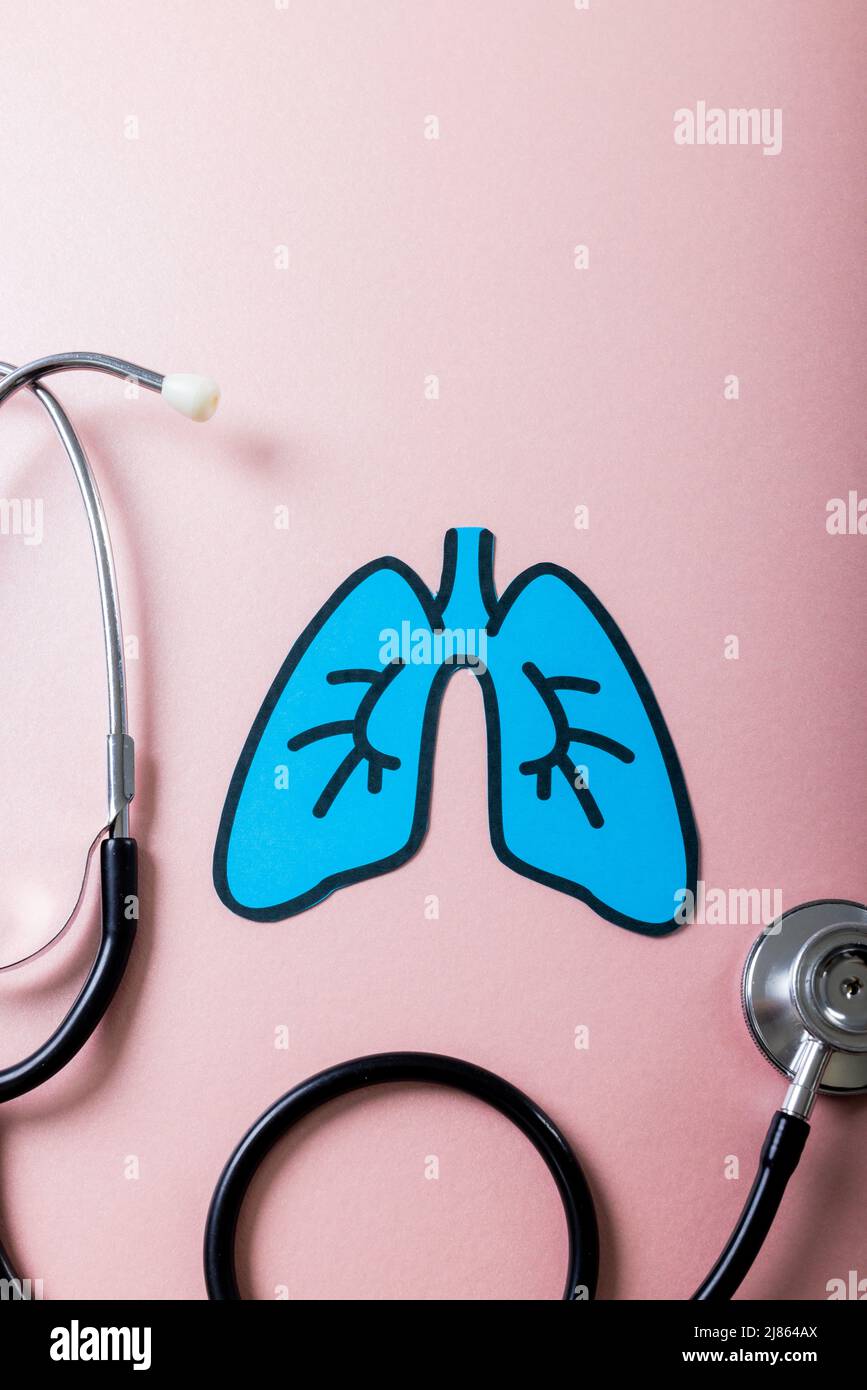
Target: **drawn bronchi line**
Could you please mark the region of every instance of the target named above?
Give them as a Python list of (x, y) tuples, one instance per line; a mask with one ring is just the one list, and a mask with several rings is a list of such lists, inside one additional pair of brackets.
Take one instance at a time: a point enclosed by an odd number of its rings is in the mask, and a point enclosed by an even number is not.
[(397, 770), (401, 765), (400, 758), (374, 748), (367, 735), (369, 717), (382, 693), (399, 673), (403, 664), (398, 658), (381, 669), (358, 669), (329, 671), (326, 676), (328, 684), (348, 684), (367, 683), (370, 688), (360, 703), (355, 718), (335, 720), (309, 728), (286, 740), (290, 752), (298, 752), (318, 740), (351, 734), (355, 745), (343, 758), (329, 779), (312, 808), (312, 813), (317, 819), (325, 816), (356, 767), (367, 761), (367, 791), (375, 795), (382, 790), (384, 769)]
[(417, 851), (428, 825), (439, 709), (448, 680), (466, 666), (482, 688), (488, 754), (488, 821), (493, 848), (501, 862), (527, 878), (579, 899), (616, 924), (654, 936), (675, 929), (685, 892), (696, 892), (698, 837), (677, 753), (648, 681), (620, 629), (589, 588), (564, 567), (533, 564), (497, 595), (493, 578), (493, 535), (483, 528), (462, 527), (446, 533), (441, 582), (433, 593), (410, 567), (390, 555), (364, 566), (342, 583), (292, 646), (253, 723), (229, 785), (214, 852), (214, 882), (221, 899), (241, 917), (271, 922), (305, 911), (336, 890), (397, 868)]

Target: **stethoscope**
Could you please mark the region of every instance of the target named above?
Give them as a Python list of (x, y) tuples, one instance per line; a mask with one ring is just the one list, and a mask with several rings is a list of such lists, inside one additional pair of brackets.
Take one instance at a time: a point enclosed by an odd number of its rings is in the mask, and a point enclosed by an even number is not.
[[(810, 1131), (809, 1118), (817, 1096), (867, 1093), (867, 906), (843, 900), (822, 900), (791, 909), (762, 931), (749, 952), (742, 979), (742, 1003), (748, 1027), (761, 1052), (790, 1080), (782, 1105), (771, 1120), (751, 1189), (731, 1237), (693, 1299), (702, 1301), (731, 1299), (754, 1262), (775, 1217)], [(93, 540), (101, 601), (109, 701), (107, 820), (87, 855), (100, 846), (101, 888), (101, 936), (96, 956), (82, 988), (59, 1027), (41, 1047), (16, 1065), (0, 1070), (0, 1103), (21, 1096), (56, 1074), (78, 1053), (99, 1024), (124, 974), (135, 937), (138, 915), (136, 842), (129, 835), (129, 806), (134, 794), (134, 748), (128, 731), (121, 617), (108, 526), (99, 493), (83, 447), (62, 406), (40, 380), (50, 374), (84, 367), (137, 382), (193, 420), (207, 420), (215, 411), (220, 393), (211, 379), (184, 374), (163, 376), (117, 358), (82, 351), (45, 357), (18, 368), (0, 363), (0, 406), (20, 388), (28, 386), (48, 412), (76, 474)], [(592, 1194), (576, 1154), (560, 1129), (528, 1096), (496, 1074), (459, 1059), (434, 1054), (409, 1052), (377, 1054), (334, 1065), (294, 1087), (259, 1117), (234, 1150), (219, 1179), (207, 1215), (204, 1245), (205, 1282), (211, 1300), (240, 1300), (235, 1260), (236, 1227), (248, 1188), (265, 1157), (293, 1126), (328, 1102), (369, 1086), (402, 1082), (434, 1084), (466, 1092), (503, 1113), (534, 1144), (552, 1175), (562, 1200), (569, 1238), (564, 1300), (578, 1301), (595, 1297), (599, 1260), (598, 1226)], [(20, 1291), (24, 1288), (1, 1244), (0, 1275)], [(81, 900), (53, 940), (13, 963), (18, 966), (47, 950), (70, 927)]]

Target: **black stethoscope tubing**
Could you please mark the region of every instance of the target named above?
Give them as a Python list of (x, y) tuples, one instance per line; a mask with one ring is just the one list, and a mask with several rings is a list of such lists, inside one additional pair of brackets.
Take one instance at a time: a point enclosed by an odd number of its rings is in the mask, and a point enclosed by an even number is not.
[(596, 1290), (599, 1259), (598, 1227), (592, 1195), (577, 1157), (562, 1132), (534, 1101), (500, 1076), (455, 1057), (419, 1052), (386, 1052), (342, 1062), (307, 1079), (279, 1099), (252, 1126), (235, 1149), (221, 1175), (211, 1201), (205, 1230), (204, 1259), (207, 1292), (211, 1300), (231, 1301), (241, 1299), (235, 1264), (235, 1240), (241, 1208), (250, 1183), (264, 1158), (293, 1127), (323, 1105), (360, 1089), (387, 1083), (424, 1083), (438, 1085), (464, 1092), (495, 1108), (513, 1123), (537, 1149), (553, 1177), (563, 1203), (568, 1235), (568, 1268), (563, 1298), (569, 1300), (593, 1298)]
[[(599, 1265), (598, 1225), (593, 1197), (579, 1161), (561, 1130), (534, 1101), (500, 1076), (459, 1058), (420, 1052), (388, 1052), (342, 1062), (307, 1079), (277, 1100), (251, 1127), (234, 1150), (219, 1179), (209, 1207), (204, 1238), (204, 1273), (209, 1300), (240, 1301), (235, 1252), (239, 1216), (248, 1189), (263, 1160), (292, 1128), (322, 1106), (357, 1090), (386, 1083), (429, 1083), (463, 1091), (499, 1110), (534, 1144), (554, 1178), (564, 1207), (568, 1238), (568, 1269), (562, 1300), (583, 1301), (595, 1298)], [(771, 1226), (809, 1134), (809, 1123), (800, 1117), (779, 1110), (774, 1114), (762, 1149), (755, 1179), (734, 1231), (716, 1263), (692, 1297), (692, 1301), (725, 1301), (731, 1299), (752, 1265)]]
[[(134, 838), (114, 837), (103, 840), (100, 849), (101, 897), (101, 937), (95, 958), (83, 986), (63, 1020), (46, 1042), (26, 1058), (0, 1071), (0, 1102), (12, 1100), (38, 1087), (64, 1068), (87, 1042), (101, 1021), (113, 998), (125, 972), (136, 934), (138, 914), (137, 881), (137, 846)], [(20, 1282), (9, 1256), (0, 1242), (0, 1271), (5, 1280)]]

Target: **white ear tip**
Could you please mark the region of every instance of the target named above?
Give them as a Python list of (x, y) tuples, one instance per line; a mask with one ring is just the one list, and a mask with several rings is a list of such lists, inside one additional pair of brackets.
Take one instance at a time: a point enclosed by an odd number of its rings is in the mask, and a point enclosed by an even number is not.
[(161, 391), (161, 395), (171, 407), (192, 420), (199, 422), (208, 421), (216, 411), (220, 398), (219, 385), (211, 378), (194, 374), (174, 373), (164, 376)]

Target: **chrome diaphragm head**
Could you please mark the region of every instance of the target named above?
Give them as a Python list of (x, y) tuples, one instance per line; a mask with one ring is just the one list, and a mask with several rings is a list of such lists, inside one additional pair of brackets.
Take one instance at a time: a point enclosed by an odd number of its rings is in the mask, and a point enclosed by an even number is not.
[(742, 993), (744, 1013), (753, 1038), (767, 1058), (792, 1080), (806, 1039), (815, 1039), (830, 1051), (818, 1090), (822, 1095), (867, 1092), (867, 906), (843, 900), (821, 900), (790, 909), (763, 931), (751, 949), (743, 972)]

